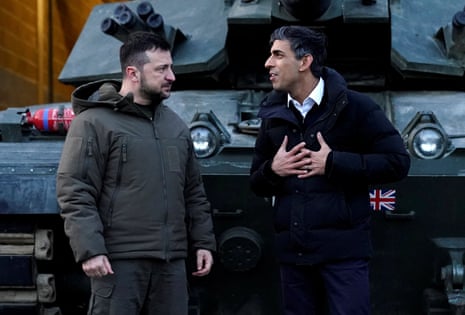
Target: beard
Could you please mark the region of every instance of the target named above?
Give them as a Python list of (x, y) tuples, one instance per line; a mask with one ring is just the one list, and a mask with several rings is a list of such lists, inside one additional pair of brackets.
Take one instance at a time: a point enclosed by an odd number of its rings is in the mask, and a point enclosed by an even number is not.
[(140, 82), (140, 93), (144, 98), (149, 99), (153, 102), (152, 103), (156, 104), (160, 103), (163, 99), (169, 98), (169, 94), (164, 93), (159, 89), (153, 88), (155, 87), (150, 87), (146, 82), (145, 77), (141, 77)]

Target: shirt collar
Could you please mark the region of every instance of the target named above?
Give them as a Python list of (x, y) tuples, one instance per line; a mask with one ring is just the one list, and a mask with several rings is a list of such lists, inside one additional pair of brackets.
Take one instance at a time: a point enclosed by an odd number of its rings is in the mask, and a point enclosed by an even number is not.
[[(324, 94), (324, 90), (325, 84), (324, 79), (320, 77), (318, 82), (314, 89), (309, 94), (304, 101), (304, 104), (308, 103), (308, 101), (310, 101), (315, 104), (319, 106), (321, 104)], [(288, 107), (291, 101), (294, 105), (299, 104), (294, 98), (293, 99), (289, 93), (288, 96), (288, 103), (287, 101)]]

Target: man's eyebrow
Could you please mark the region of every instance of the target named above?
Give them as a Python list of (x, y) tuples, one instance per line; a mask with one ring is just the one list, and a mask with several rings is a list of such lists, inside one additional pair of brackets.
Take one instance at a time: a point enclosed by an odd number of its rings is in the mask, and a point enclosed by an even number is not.
[(273, 55), (279, 54), (283, 54), (284, 52), (282, 50), (278, 49), (273, 49), (272, 51), (271, 49), (271, 54), (275, 54)]

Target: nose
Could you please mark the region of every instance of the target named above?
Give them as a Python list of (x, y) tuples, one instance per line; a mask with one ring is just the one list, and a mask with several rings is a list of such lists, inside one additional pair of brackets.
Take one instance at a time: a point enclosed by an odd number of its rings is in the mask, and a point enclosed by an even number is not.
[(268, 69), (272, 67), (272, 56), (270, 56), (266, 61), (264, 66)]
[(175, 81), (176, 78), (175, 77), (174, 71), (171, 69), (170, 68), (166, 76), (166, 80), (167, 80), (171, 82)]

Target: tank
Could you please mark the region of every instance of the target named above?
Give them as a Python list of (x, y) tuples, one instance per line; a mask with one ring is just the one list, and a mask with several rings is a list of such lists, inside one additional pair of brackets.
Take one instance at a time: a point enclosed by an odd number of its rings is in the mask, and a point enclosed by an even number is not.
[[(462, 0), (195, 0), (160, 0), (156, 1), (131, 1), (98, 5), (93, 9), (58, 78), (61, 82), (75, 86), (98, 79), (122, 77), (117, 53), (121, 42), (131, 31), (144, 30), (163, 33), (171, 44), (176, 80), (173, 93), (166, 103), (180, 115), (190, 127), (208, 196), (211, 202), (218, 248), (212, 273), (203, 279), (190, 279), (189, 315), (281, 315), (278, 267), (274, 254), (271, 200), (257, 197), (248, 188), (249, 169), (260, 121), (256, 116), (261, 99), (271, 89), (264, 63), (269, 54), (269, 35), (280, 25), (304, 25), (323, 31), (328, 37), (328, 65), (342, 73), (350, 87), (367, 94), (376, 100), (399, 131), (412, 157), (412, 164), (408, 177), (398, 183), (370, 187), (373, 228), (374, 256), (371, 262), (372, 311), (374, 315), (462, 314), (465, 303), (464, 273), (465, 223), (465, 81), (465, 14)], [(0, 314), (86, 314), (90, 283), (72, 257), (55, 197), (55, 178), (64, 138), (74, 115), (68, 102), (5, 109), (0, 112)]]

